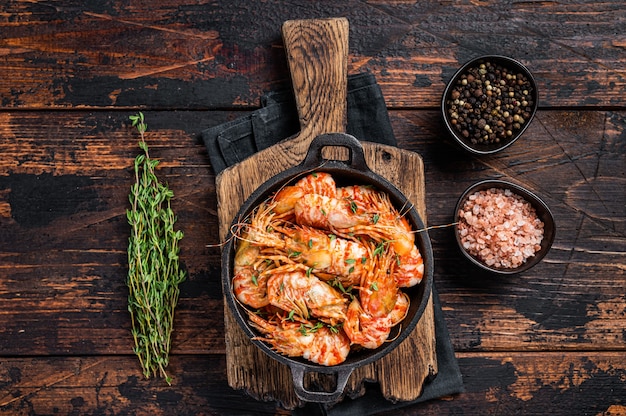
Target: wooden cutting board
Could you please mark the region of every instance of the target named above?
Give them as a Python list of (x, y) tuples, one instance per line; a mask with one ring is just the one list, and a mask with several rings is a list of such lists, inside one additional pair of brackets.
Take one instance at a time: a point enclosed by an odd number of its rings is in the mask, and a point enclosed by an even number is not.
[[(301, 130), (297, 135), (260, 152), (220, 173), (216, 179), (220, 236), (223, 242), (231, 223), (245, 199), (262, 184), (281, 171), (299, 164), (303, 159), (312, 140), (320, 134), (335, 132), (344, 133), (346, 128), (347, 94), (348, 21), (342, 18), (315, 20), (296, 20), (284, 22), (282, 31), (293, 83)], [(421, 393), (424, 382), (437, 373), (433, 311), (431, 296), (423, 316), (412, 333), (395, 350), (376, 362), (355, 370), (349, 378), (345, 391), (350, 397), (358, 397), (364, 393), (363, 381), (379, 382), (383, 396), (392, 401), (406, 401), (416, 399)], [(225, 301), (225, 333), (228, 380), (232, 388), (245, 390), (252, 396), (260, 400), (274, 400), (290, 410), (303, 404), (294, 392), (291, 373), (288, 367), (269, 357), (251, 342), (238, 325)], [(414, 204), (422, 219), (426, 222), (424, 173), (422, 159), (418, 154), (382, 144), (362, 142), (367, 162), (371, 170), (387, 179), (403, 192)], [(340, 150), (329, 148), (324, 157), (341, 160), (346, 158)], [(324, 385), (326, 381), (311, 374), (311, 382)]]

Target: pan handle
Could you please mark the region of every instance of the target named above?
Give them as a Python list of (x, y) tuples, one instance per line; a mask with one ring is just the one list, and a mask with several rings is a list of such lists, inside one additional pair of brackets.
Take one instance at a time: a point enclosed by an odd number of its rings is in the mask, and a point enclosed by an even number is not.
[(336, 372), (336, 383), (335, 390), (331, 392), (308, 391), (304, 386), (304, 377), (306, 373), (304, 367), (297, 365), (290, 366), (292, 375), (295, 393), (303, 401), (323, 403), (331, 403), (340, 399), (343, 393), (349, 377), (353, 371), (353, 368), (349, 367), (340, 369)]
[(366, 162), (363, 148), (359, 140), (349, 134), (341, 133), (328, 133), (317, 136), (311, 143), (301, 166), (306, 169), (314, 169), (320, 166), (329, 160), (323, 157), (322, 152), (323, 148), (328, 146), (337, 147), (343, 147), (347, 149), (349, 153), (349, 158), (345, 162), (348, 166), (361, 171), (368, 171), (370, 170)]

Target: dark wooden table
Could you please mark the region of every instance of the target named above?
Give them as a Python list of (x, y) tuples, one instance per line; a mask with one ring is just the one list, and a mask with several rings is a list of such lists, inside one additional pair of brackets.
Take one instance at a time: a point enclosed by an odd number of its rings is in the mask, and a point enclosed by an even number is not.
[[(489, 276), (471, 267), (461, 258), (449, 227), (430, 231), (436, 258), (435, 279), (467, 392), (394, 411), (387, 414), (564, 414), (626, 415), (626, 9), (621, 1), (536, 2), (532, 1), (376, 1), (314, 2), (165, 0), (88, 2), (8, 0), (0, 8), (0, 414), (289, 414), (274, 403), (259, 402), (227, 386), (219, 248), (215, 176), (199, 134), (202, 129), (236, 118), (259, 107), (261, 94), (288, 85), (289, 75), (279, 30), (284, 20), (344, 16), (350, 21), (349, 73), (373, 72), (384, 94), (399, 147), (419, 153), (425, 161), (428, 221), (431, 225), (451, 223), (455, 202), (467, 185), (486, 178), (514, 179), (544, 198), (556, 217), (558, 231), (552, 250), (540, 265), (523, 274), (505, 278)], [(127, 117), (143, 110), (152, 154), (162, 161), (157, 174), (174, 189), (178, 226), (185, 233), (181, 255), (189, 275), (181, 287), (169, 373), (175, 378), (171, 387), (159, 379), (145, 380), (132, 350), (126, 286), (128, 226), (125, 215), (138, 137)], [(539, 112), (521, 140), (499, 155), (473, 157), (457, 149), (445, 135), (438, 106), (446, 82), (461, 64), (482, 54), (502, 54), (521, 60), (533, 73), (539, 85)]]

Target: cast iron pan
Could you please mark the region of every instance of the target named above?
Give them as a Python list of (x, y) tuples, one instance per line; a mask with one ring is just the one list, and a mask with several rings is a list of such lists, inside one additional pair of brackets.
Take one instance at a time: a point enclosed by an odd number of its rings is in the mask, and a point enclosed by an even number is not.
[[(274, 351), (266, 344), (261, 341), (252, 341), (270, 357), (288, 366), (292, 373), (295, 392), (301, 400), (313, 402), (335, 402), (341, 397), (349, 377), (353, 370), (379, 359), (393, 350), (412, 332), (424, 311), (432, 289), (433, 273), (433, 255), (429, 237), (426, 231), (416, 232), (416, 242), (424, 261), (424, 276), (421, 283), (411, 288), (403, 289), (410, 297), (411, 303), (408, 313), (403, 322), (392, 330), (390, 341), (377, 349), (352, 352), (344, 363), (330, 367), (315, 364), (303, 359), (286, 357)], [(357, 184), (372, 185), (388, 194), (395, 207), (406, 214), (413, 230), (423, 230), (425, 227), (418, 213), (405, 196), (392, 184), (369, 169), (366, 163), (362, 146), (355, 137), (343, 133), (331, 133), (317, 136), (311, 143), (305, 158), (299, 165), (281, 172), (268, 180), (255, 190), (244, 203), (233, 221), (233, 226), (246, 218), (251, 211), (285, 184), (294, 183), (300, 178), (313, 171), (330, 173), (340, 186)], [(235, 240), (229, 231), (222, 256), (222, 282), (226, 300), (236, 320), (247, 336), (251, 338), (259, 335), (249, 324), (246, 312), (234, 297), (232, 287), (235, 247)], [(333, 392), (307, 390), (304, 385), (304, 375), (310, 372), (336, 375), (336, 387)], [(348, 150), (349, 156), (347, 160), (328, 160), (323, 157), (322, 150), (328, 146), (338, 146)]]

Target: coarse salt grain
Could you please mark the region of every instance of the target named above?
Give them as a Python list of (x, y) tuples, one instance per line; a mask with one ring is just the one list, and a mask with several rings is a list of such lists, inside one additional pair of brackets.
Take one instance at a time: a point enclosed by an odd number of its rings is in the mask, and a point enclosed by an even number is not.
[(530, 203), (508, 189), (491, 188), (486, 190), (475, 192), (469, 196), (459, 211), (459, 222), (457, 226), (462, 245), (470, 255), (475, 257), (490, 267), (499, 268), (516, 268), (522, 265), (540, 249), (544, 231), (544, 224), (538, 217), (535, 210)]

